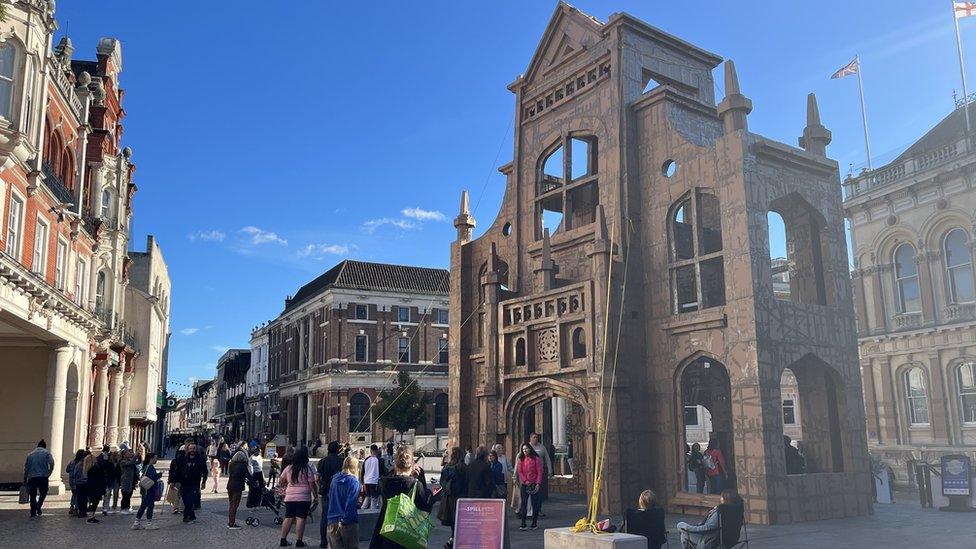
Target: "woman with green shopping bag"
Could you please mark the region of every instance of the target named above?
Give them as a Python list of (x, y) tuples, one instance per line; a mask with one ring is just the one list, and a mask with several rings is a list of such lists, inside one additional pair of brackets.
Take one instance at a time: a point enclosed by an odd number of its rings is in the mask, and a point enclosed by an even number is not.
[(394, 460), (394, 476), (380, 478), (380, 492), (383, 499), (380, 515), (375, 527), (369, 547), (371, 549), (420, 549), (426, 547), (432, 525), (429, 514), (436, 499), (427, 488), (422, 476), (423, 472), (415, 463), (412, 451), (402, 447), (397, 453)]

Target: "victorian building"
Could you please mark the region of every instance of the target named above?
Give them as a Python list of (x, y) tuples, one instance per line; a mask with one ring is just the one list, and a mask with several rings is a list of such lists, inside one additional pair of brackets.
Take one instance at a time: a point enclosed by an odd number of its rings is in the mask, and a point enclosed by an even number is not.
[(268, 347), (270, 429), (290, 443), (337, 440), (359, 446), (392, 439), (394, 434), (374, 419), (371, 409), (382, 389), (394, 389), (398, 371), (407, 370), (429, 402), (427, 423), (405, 437), (419, 449), (437, 449), (446, 438), (447, 425), (448, 295), (448, 274), (446, 270), (345, 260), (304, 286), (285, 300), (285, 310), (275, 319), (251, 334), (254, 342), (267, 335)]
[[(854, 284), (861, 363), (867, 414), (868, 446), (892, 467), (900, 483), (915, 483), (914, 469), (919, 462), (937, 462), (942, 454), (976, 452), (976, 282), (973, 271), (974, 255), (973, 235), (976, 225), (976, 135), (967, 131), (965, 113), (961, 105), (890, 163), (845, 180), (844, 210), (850, 221), (854, 262)], [(976, 119), (976, 106), (969, 104), (970, 116)]]
[(251, 352), (247, 349), (230, 349), (223, 354), (217, 363), (216, 388), (216, 402), (214, 419), (218, 425), (219, 432), (229, 440), (236, 440), (248, 435), (245, 431), (246, 424), (245, 411), (245, 391), (246, 379), (251, 360)]
[[(574, 442), (574, 477), (553, 479), (552, 489), (590, 493), (598, 438), (606, 434), (601, 502), (606, 509), (620, 509), (650, 486), (674, 509), (709, 508), (718, 498), (687, 493), (685, 410), (702, 405), (710, 414), (710, 433), (727, 457), (733, 485), (745, 499), (748, 521), (783, 523), (871, 513), (870, 476), (838, 166), (825, 155), (831, 134), (820, 122), (815, 97), (808, 97), (799, 149), (761, 136), (747, 128), (751, 102), (741, 91), (732, 61), (724, 62), (724, 98), (716, 102), (712, 72), (723, 59), (626, 14), (612, 14), (605, 23), (560, 2), (525, 73), (509, 85), (515, 104), (514, 159), (499, 169), (508, 178), (500, 212), (477, 239), (472, 236), (475, 223), (464, 194), (451, 250), (450, 327), (450, 433), (464, 446), (499, 442), (514, 450), (535, 430), (547, 443)], [(783, 381), (795, 376), (807, 474), (786, 475)], [(770, 258), (769, 212), (782, 216), (787, 244), (786, 271)], [(797, 98), (796, 119), (803, 121), (803, 98)]]
[(251, 335), (250, 347), (251, 351), (251, 365), (247, 372), (245, 390), (245, 402), (246, 432), (248, 436), (259, 436), (263, 439), (271, 438), (270, 426), (268, 414), (269, 410), (268, 404), (269, 392), (268, 378), (269, 370), (269, 341), (266, 325), (255, 328)]
[[(0, 388), (0, 412), (7, 427), (0, 436), (0, 483), (20, 482), (22, 456), (44, 437), (55, 458), (58, 472), (78, 448), (118, 444), (128, 422), (120, 414), (135, 351), (133, 336), (124, 325), (124, 293), (128, 262), (126, 250), (133, 192), (131, 150), (121, 148), (122, 93), (118, 79), (122, 68), (120, 43), (111, 37), (99, 40), (94, 61), (74, 61), (72, 43), (66, 36), (55, 46), (52, 39), (57, 29), (53, 1), (23, 0), (5, 3), (6, 19), (0, 25), (0, 220), (0, 367), (18, 382)], [(52, 489), (57, 493), (64, 489), (62, 477), (52, 477)]]

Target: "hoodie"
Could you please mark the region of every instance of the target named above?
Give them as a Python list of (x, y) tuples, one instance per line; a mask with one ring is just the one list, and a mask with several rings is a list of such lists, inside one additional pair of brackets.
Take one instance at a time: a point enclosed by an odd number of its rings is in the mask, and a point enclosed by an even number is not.
[(359, 481), (356, 477), (345, 472), (339, 472), (333, 478), (329, 490), (329, 501), (327, 515), (328, 524), (337, 523), (349, 524), (358, 523), (357, 501), (361, 488)]

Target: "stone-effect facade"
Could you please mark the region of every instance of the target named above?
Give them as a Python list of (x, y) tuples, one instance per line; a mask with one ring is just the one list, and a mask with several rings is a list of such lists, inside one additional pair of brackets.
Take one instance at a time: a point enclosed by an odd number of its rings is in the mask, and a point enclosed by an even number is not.
[[(844, 209), (850, 221), (855, 264), (853, 275), (859, 333), (860, 354), (867, 413), (868, 447), (891, 467), (899, 484), (914, 484), (915, 462), (938, 463), (940, 455), (976, 452), (976, 296), (973, 271), (976, 224), (976, 136), (966, 132), (964, 110), (957, 108), (891, 163), (846, 179)], [(976, 116), (976, 105), (969, 104), (970, 116)]]
[[(779, 523), (870, 514), (871, 492), (837, 163), (824, 157), (830, 134), (821, 124), (812, 95), (800, 150), (748, 132), (749, 101), (740, 91), (732, 62), (725, 63), (725, 99), (716, 106), (711, 72), (722, 59), (624, 14), (613, 14), (605, 24), (560, 2), (526, 73), (509, 86), (516, 99), (515, 159), (501, 168), (508, 181), (498, 216), (479, 238), (471, 240), (475, 223), (464, 195), (451, 257), (451, 433), (461, 445), (502, 443), (513, 452), (533, 429), (548, 443), (563, 436), (546, 428), (555, 397), (571, 402), (567, 423), (582, 491), (592, 485), (597, 423), (609, 415), (602, 500), (605, 509), (621, 509), (649, 487), (671, 504), (684, 498), (684, 405), (705, 405), (712, 414), (713, 433), (733, 469), (733, 482), (745, 499), (750, 522)], [(809, 474), (786, 476), (780, 382), (787, 366), (796, 376)], [(780, 212), (787, 225), (790, 298), (775, 293), (767, 224), (768, 211)], [(561, 211), (561, 222), (551, 222), (551, 211)]]

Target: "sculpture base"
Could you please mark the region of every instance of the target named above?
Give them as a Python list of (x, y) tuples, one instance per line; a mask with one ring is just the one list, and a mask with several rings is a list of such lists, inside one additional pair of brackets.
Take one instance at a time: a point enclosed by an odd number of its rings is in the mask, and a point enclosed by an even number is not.
[(642, 536), (622, 533), (602, 534), (594, 534), (590, 532), (578, 533), (573, 533), (570, 528), (545, 529), (544, 545), (545, 549), (647, 549), (647, 539)]

